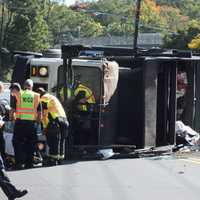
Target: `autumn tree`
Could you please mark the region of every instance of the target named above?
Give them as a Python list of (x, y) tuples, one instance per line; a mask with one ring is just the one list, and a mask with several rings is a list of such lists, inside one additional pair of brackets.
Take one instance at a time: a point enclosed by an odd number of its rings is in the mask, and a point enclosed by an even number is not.
[(195, 38), (191, 40), (191, 41), (188, 45), (189, 48), (193, 50), (198, 51), (200, 50), (200, 34), (198, 34)]
[(194, 20), (193, 20), (188, 24), (187, 28), (183, 29), (179, 29), (176, 34), (169, 34), (165, 36), (164, 40), (165, 42), (164, 47), (168, 48), (181, 49), (188, 49), (188, 45), (194, 37), (195, 38), (200, 32), (200, 23), (198, 21)]
[[(94, 18), (104, 26), (105, 33), (109, 33), (111, 35), (132, 35), (134, 28), (135, 9), (135, 2), (128, 0), (121, 0), (117, 1), (113, 0), (101, 0), (94, 3), (92, 3), (90, 9), (96, 14)], [(155, 1), (151, 0), (146, 0), (142, 1), (141, 11), (140, 30), (142, 32), (155, 32), (155, 28), (161, 30), (162, 30), (163, 25), (164, 21), (160, 15), (160, 7), (156, 5)]]
[(188, 16), (185, 16), (181, 14), (181, 10), (177, 8), (170, 6), (165, 6), (165, 5), (160, 7), (160, 14), (162, 18), (165, 22), (165, 29), (169, 30), (171, 32), (175, 32), (180, 29), (184, 29), (188, 24), (189, 18)]
[(181, 11), (181, 14), (187, 16), (192, 19), (195, 19), (200, 17), (199, 8), (200, 10), (200, 1), (196, 0), (155, 0), (157, 3), (158, 4), (162, 6), (168, 6), (172, 7), (177, 8)]

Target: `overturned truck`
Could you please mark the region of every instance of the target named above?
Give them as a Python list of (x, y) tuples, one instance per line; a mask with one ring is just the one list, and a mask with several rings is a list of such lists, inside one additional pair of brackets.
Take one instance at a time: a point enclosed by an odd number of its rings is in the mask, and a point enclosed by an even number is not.
[[(133, 49), (125, 48), (69, 46), (67, 45), (62, 47), (62, 58), (35, 54), (30, 57), (30, 53), (18, 52), (12, 81), (20, 82), (23, 86), (23, 82), (26, 78), (30, 78), (34, 80), (34, 88), (43, 87), (49, 91), (57, 94), (64, 106), (70, 121), (69, 135), (66, 147), (68, 160), (80, 155), (87, 157), (89, 153), (96, 156), (100, 150), (108, 149), (125, 156), (134, 156), (141, 148), (151, 152), (154, 147), (170, 146), (170, 148), (176, 145), (175, 123), (178, 119), (186, 125), (192, 127), (194, 130), (199, 131), (200, 107), (199, 69), (200, 57), (193, 55), (189, 52), (173, 51), (167, 52), (159, 50), (154, 50), (140, 51), (135, 55)], [(75, 102), (80, 95), (75, 95), (76, 85), (77, 81), (81, 83), (91, 90), (95, 100), (88, 108), (88, 112), (77, 112)], [(185, 84), (179, 83), (178, 77), (183, 75)], [(40, 69), (45, 68), (47, 72), (45, 76), (40, 74)], [(37, 73), (33, 76), (34, 71)]]
[[(81, 153), (82, 154), (103, 149), (112, 149), (115, 153), (128, 154), (136, 152), (135, 149), (148, 149), (152, 151), (152, 147), (169, 146), (176, 145), (175, 125), (177, 118), (177, 72), (184, 71), (187, 75), (187, 90), (184, 96), (184, 110), (179, 120), (199, 131), (200, 104), (199, 95), (200, 91), (198, 78), (199, 74), (200, 57), (191, 55), (191, 52), (178, 52), (180, 51), (164, 52), (151, 51), (138, 52), (137, 56), (133, 56), (133, 50), (125, 48), (95, 47), (71, 46), (66, 45), (62, 47), (62, 51), (63, 65), (59, 67), (58, 76), (57, 93), (60, 97), (60, 90), (64, 88), (63, 101), (70, 120), (70, 133), (68, 139), (67, 152), (69, 158)], [(73, 99), (71, 94), (69, 95), (69, 88), (73, 92), (73, 85), (77, 80), (91, 89), (95, 98), (95, 102), (87, 114), (73, 112)], [(84, 135), (86, 128), (89, 132), (89, 137)], [(87, 137), (87, 141), (83, 138)]]

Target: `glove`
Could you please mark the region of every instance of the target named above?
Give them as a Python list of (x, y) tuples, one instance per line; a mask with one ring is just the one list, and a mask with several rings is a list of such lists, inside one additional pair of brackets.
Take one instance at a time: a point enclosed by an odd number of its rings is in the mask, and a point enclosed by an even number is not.
[(3, 118), (4, 117), (0, 116), (0, 128), (2, 128), (5, 122), (4, 123)]

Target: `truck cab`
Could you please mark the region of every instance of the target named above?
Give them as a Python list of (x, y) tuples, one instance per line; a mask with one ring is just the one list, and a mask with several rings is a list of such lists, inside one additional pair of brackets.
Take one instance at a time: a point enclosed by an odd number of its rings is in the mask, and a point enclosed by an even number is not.
[[(198, 80), (194, 78), (198, 73), (200, 62), (200, 58), (192, 55), (191, 53), (165, 52), (142, 52), (136, 56), (132, 56), (134, 52), (130, 49), (122, 48), (100, 47), (90, 47), (94, 51), (103, 51), (104, 56), (99, 59), (94, 56), (86, 57), (80, 56), (83, 47), (71, 46), (62, 46), (62, 56), (64, 65), (59, 69), (58, 78), (58, 88), (64, 87), (65, 92), (64, 104), (70, 119), (70, 132), (72, 139), (70, 142), (70, 153), (77, 152), (77, 149), (89, 148), (100, 149), (111, 148), (117, 152), (132, 152), (136, 149), (150, 149), (162, 146), (172, 146), (176, 145), (175, 125), (177, 118), (177, 76), (179, 71), (182, 70), (186, 72), (188, 85), (187, 90), (187, 97), (185, 109), (190, 113), (186, 118), (182, 118), (183, 122), (198, 130), (198, 124), (195, 122), (199, 113), (199, 102), (196, 97), (198, 93)], [(67, 94), (67, 90), (73, 86), (76, 77), (79, 77), (79, 81), (85, 84), (93, 90), (96, 99), (95, 108), (89, 118), (82, 118), (74, 113)], [(86, 135), (80, 136), (79, 132), (84, 133), (83, 127), (76, 126), (77, 121), (81, 120), (86, 127), (88, 121), (94, 121), (94, 126), (91, 131), (90, 136), (96, 138), (88, 142), (89, 138)], [(108, 65), (112, 66), (109, 72)], [(77, 127), (81, 130), (74, 131)], [(86, 143), (84, 137), (88, 138)], [(79, 142), (76, 141), (79, 136)], [(78, 52), (77, 48), (81, 48)]]
[(61, 58), (61, 50), (59, 49), (50, 49), (43, 52), (43, 54), (39, 53), (29, 52), (23, 52), (19, 51), (15, 52), (15, 64), (12, 77), (12, 81), (10, 82), (18, 82), (23, 86), (25, 80), (29, 78), (33, 79), (34, 85), (34, 90), (38, 88), (38, 87), (42, 87), (47, 90), (47, 91), (55, 94), (56, 90), (57, 79), (57, 75), (58, 67), (62, 65), (63, 64), (63, 60)]
[(43, 57), (41, 58), (34, 58), (30, 60), (30, 77), (33, 81), (34, 83), (34, 90), (38, 88), (38, 87), (42, 87), (46, 90), (50, 92), (55, 94), (55, 89), (57, 81), (57, 75), (58, 67), (62, 65), (62, 59), (60, 58), (49, 58)]
[[(59, 66), (58, 79), (58, 95), (66, 110), (71, 125), (70, 126), (71, 142), (73, 145), (69, 147), (77, 149), (76, 151), (80, 148), (96, 148), (97, 146), (102, 144), (101, 138), (99, 134), (101, 134), (101, 130), (105, 125), (103, 121), (99, 119), (105, 116), (107, 111), (105, 109), (109, 102), (112, 96), (115, 92), (117, 87), (119, 65), (114, 61), (108, 61), (105, 59), (94, 57), (92, 58), (90, 54), (89, 56), (81, 56), (72, 60), (72, 64), (66, 72), (64, 70), (64, 66)], [(78, 109), (78, 103), (79, 93), (76, 93), (77, 88), (81, 86), (85, 92), (85, 90), (89, 90), (89, 94), (88, 99), (90, 95), (94, 99), (87, 107), (85, 111)], [(60, 91), (66, 90), (61, 95)], [(80, 96), (83, 91), (80, 90)], [(67, 77), (66, 80), (65, 73)], [(66, 84), (68, 86), (65, 88)], [(70, 96), (69, 93), (69, 89), (70, 91)], [(106, 143), (109, 145), (109, 142)]]

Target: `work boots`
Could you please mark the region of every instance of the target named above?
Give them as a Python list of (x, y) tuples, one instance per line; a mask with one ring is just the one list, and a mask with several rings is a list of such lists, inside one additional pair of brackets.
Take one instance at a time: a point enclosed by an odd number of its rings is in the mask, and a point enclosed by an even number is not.
[(16, 200), (14, 199), (19, 198), (27, 194), (29, 192), (26, 190), (20, 190), (16, 189), (16, 188), (10, 181), (6, 174), (4, 169), (0, 169), (0, 186), (3, 191), (8, 198), (8, 200)]
[(29, 191), (25, 190), (20, 191), (22, 190), (17, 190), (12, 194), (13, 195), (9, 197), (8, 200), (16, 200), (14, 199), (22, 197), (28, 193), (28, 192)]

